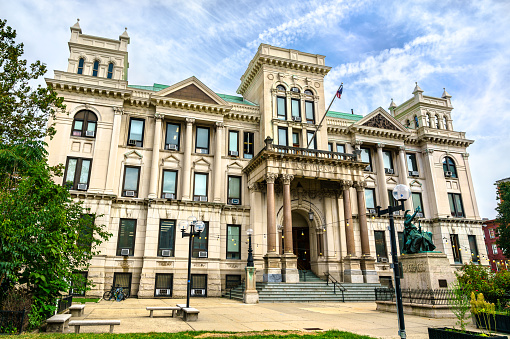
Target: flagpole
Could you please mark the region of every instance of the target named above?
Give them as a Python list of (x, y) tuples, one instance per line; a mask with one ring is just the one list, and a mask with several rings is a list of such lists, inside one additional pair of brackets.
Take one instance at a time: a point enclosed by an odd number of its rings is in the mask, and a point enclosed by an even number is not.
[(320, 122), (319, 125), (317, 125), (314, 133), (311, 139), (309, 140), (306, 148), (309, 148), (310, 144), (314, 139), (316, 136), (318, 130), (321, 126), (334, 101), (337, 96), (338, 91), (339, 91), (343, 84), (343, 81), (341, 84), (335, 93), (335, 94), (325, 113)]

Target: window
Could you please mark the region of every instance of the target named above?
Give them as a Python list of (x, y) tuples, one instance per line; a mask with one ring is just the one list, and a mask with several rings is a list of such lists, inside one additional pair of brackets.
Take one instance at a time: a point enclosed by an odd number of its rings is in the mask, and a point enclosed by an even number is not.
[(286, 99), (283, 97), (277, 97), (277, 115), (278, 119), (282, 120), (286, 120)]
[(300, 93), (300, 92), (299, 88), (295, 87), (293, 87), (289, 90), (295, 93)]
[(122, 252), (123, 249), (125, 253), (128, 249), (128, 256), (133, 256), (134, 254), (135, 239), (136, 231), (137, 219), (120, 219), (119, 231), (118, 236), (117, 251), (116, 256), (127, 255)]
[(396, 200), (395, 199), (393, 195), (393, 191), (392, 190), (388, 190), (388, 198), (389, 206), (395, 207), (398, 206), (398, 201)]
[(416, 115), (414, 116), (415, 128), (419, 128), (419, 121), (417, 116)]
[(494, 229), (490, 229), (489, 232), (489, 238), (493, 239), (495, 238), (495, 234)]
[(73, 272), (73, 277), (71, 283), (71, 287), (70, 294), (74, 296), (85, 296), (86, 288), (87, 284), (88, 272), (86, 271), (83, 271), (79, 272)]
[(422, 195), (421, 193), (417, 193), (413, 192), (412, 195), (413, 210), (414, 209), (416, 209), (419, 205), (422, 215), (424, 214), (424, 210), (423, 206)]
[(228, 155), (231, 156), (238, 156), (239, 154), (238, 144), (239, 132), (235, 131), (229, 131), (229, 146), (228, 151), (229, 149)]
[(124, 292), (130, 295), (131, 288), (132, 274), (133, 273), (125, 273), (115, 272), (114, 275), (114, 281), (113, 285), (116, 287), (122, 287)]
[(192, 274), (191, 277), (191, 296), (198, 297), (206, 297), (207, 295), (207, 275), (203, 274)]
[(226, 259), (241, 259), (241, 252), (240, 247), (241, 249), (240, 236), (240, 225), (227, 225), (227, 250)]
[(173, 283), (173, 274), (171, 273), (156, 273), (155, 282), (155, 291), (154, 296), (157, 297), (172, 297)]
[(244, 132), (244, 148), (243, 150), (244, 154), (244, 158), (248, 159), (252, 159), (254, 154), (254, 133), (248, 132)]
[(122, 194), (123, 197), (138, 197), (139, 180), (140, 172), (140, 168), (136, 167), (126, 166), (124, 172), (124, 178)]
[(114, 78), (113, 77), (113, 67), (114, 67), (113, 63), (109, 63), (108, 68), (107, 78), (110, 79)]
[(176, 197), (177, 174), (177, 171), (167, 170), (163, 170), (162, 191), (162, 198), (169, 199), (175, 199)]
[(460, 264), (462, 263), (460, 247), (459, 246), (458, 234), (450, 234), (450, 240), (452, 245), (452, 249), (454, 260), (455, 263)]
[(311, 95), (312, 97), (313, 93), (312, 91), (307, 89), (307, 90), (304, 91), (304, 94), (307, 95)]
[(97, 116), (92, 112), (87, 110), (83, 110), (74, 115), (74, 117), (72, 130), (71, 135), (73, 136), (94, 138), (96, 134), (97, 124)]
[(328, 143), (328, 151), (331, 152), (332, 152), (333, 148), (333, 143)]
[(406, 155), (407, 161), (407, 165), (409, 173), (409, 176), (418, 176), (418, 169), (417, 165), (416, 154), (412, 153), (407, 153)]
[(315, 122), (314, 109), (314, 103), (310, 101), (305, 101), (305, 111), (307, 123), (312, 124), (316, 123)]
[(316, 139), (315, 132), (311, 131), (307, 131), (307, 143), (309, 144), (308, 148), (313, 149), (317, 149), (317, 144)]
[(369, 209), (375, 209), (376, 204), (375, 197), (375, 189), (373, 188), (365, 188), (365, 200), (366, 208)]
[(240, 285), (241, 283), (241, 275), (226, 275), (226, 289), (228, 290), (232, 288), (234, 288)]
[(388, 257), (387, 254), (387, 249), (385, 237), (385, 232), (383, 231), (374, 231), (375, 245), (376, 248), (377, 262), (387, 262)]
[(208, 181), (208, 176), (207, 174), (199, 173), (195, 173), (194, 178), (194, 200), (197, 201), (207, 201)]
[(425, 117), (426, 119), (426, 121), (425, 122), (427, 127), (431, 127), (430, 120), (430, 115), (428, 112)]
[(452, 158), (450, 157), (445, 157), (443, 161), (443, 170), (446, 178), (447, 177), (457, 178), (456, 166)]
[(450, 204), (451, 215), (455, 217), (464, 217), (463, 206), (461, 196), (460, 194), (450, 193), (448, 193), (449, 204)]
[(175, 231), (175, 220), (171, 220), (161, 219), (160, 222), (159, 232), (158, 249), (157, 256), (162, 257), (160, 256), (167, 257), (174, 257)]
[(201, 153), (208, 154), (209, 152), (209, 128), (197, 127), (196, 130), (196, 147), (195, 152), (197, 153)]
[(435, 118), (436, 128), (439, 129), (440, 129), (440, 119), (439, 115), (436, 115)]
[(83, 74), (84, 62), (85, 61), (84, 58), (80, 58), (79, 61), (78, 67), (77, 74)]
[(237, 176), (228, 176), (228, 186), (227, 203), (233, 205), (240, 205), (241, 203), (241, 177)]
[(471, 255), (471, 259), (473, 263), (480, 263), (480, 258), (477, 246), (476, 240), (476, 236), (474, 235), (468, 235), (468, 239), (470, 247)]
[(282, 146), (287, 146), (288, 139), (287, 134), (287, 128), (278, 127), (278, 144)]
[(498, 249), (497, 244), (492, 244), (492, 251), (494, 255), (498, 254)]
[(448, 130), (447, 118), (445, 115), (443, 119), (444, 119), (444, 129)]
[(89, 186), (91, 163), (92, 159), (74, 158), (68, 157), (66, 167), (64, 178), (64, 186), (68, 189), (78, 190), (82, 190), (86, 191)]
[(193, 240), (192, 257), (195, 258), (207, 258), (208, 256), (208, 232), (209, 224), (208, 222), (204, 222), (205, 227), (203, 231), (201, 232), (199, 236), (194, 236)]
[(144, 127), (145, 120), (143, 119), (139, 119), (131, 118), (130, 121), (129, 129), (128, 146), (130, 146), (143, 147)]
[(94, 61), (93, 66), (93, 70), (92, 75), (97, 77), (98, 75), (99, 65), (99, 61), (95, 60), (97, 61)]
[(179, 150), (180, 142), (180, 124), (167, 123), (166, 133), (165, 148), (166, 149), (178, 151)]
[(300, 137), (298, 132), (293, 132), (292, 135), (292, 141), (293, 145), (291, 146), (296, 147), (300, 147)]
[(382, 152), (383, 158), (383, 163), (385, 170), (385, 172), (389, 174), (393, 174), (394, 170), (393, 164), (392, 153), (391, 151), (384, 151)]
[(279, 84), (276, 88), (276, 89), (281, 91), (285, 91), (286, 89), (284, 86), (280, 85)]
[(372, 172), (371, 156), (371, 153), (369, 148), (362, 148), (364, 147), (360, 148), (361, 152), (361, 161), (370, 164), (363, 170)]
[(343, 153), (345, 153), (345, 145), (343, 144), (336, 144), (336, 152)]
[(291, 115), (293, 120), (301, 121), (299, 120), (301, 120), (300, 101), (301, 100), (295, 99), (291, 99)]

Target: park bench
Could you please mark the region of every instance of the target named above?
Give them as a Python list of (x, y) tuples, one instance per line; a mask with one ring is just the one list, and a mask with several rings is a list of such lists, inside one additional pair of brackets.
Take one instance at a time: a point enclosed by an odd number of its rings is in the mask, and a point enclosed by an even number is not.
[(113, 333), (114, 325), (120, 325), (120, 320), (74, 320), (69, 322), (69, 326), (74, 326), (75, 328), (75, 332), (76, 334), (80, 333), (80, 327), (83, 326), (102, 326), (109, 325), (110, 327), (110, 333)]
[(64, 329), (69, 327), (69, 321), (71, 317), (71, 314), (57, 314), (47, 319), (47, 327), (46, 331), (49, 332), (59, 332), (64, 333)]
[(75, 304), (69, 307), (70, 314), (71, 312), (72, 317), (79, 317), (83, 316), (84, 312), (85, 305), (81, 304)]
[(181, 309), (181, 307), (175, 306), (153, 306), (151, 307), (145, 307), (147, 308), (145, 309), (150, 311), (150, 317), (153, 318), (153, 311), (158, 310), (171, 310), (172, 312), (172, 317), (175, 317), (175, 313)]
[(183, 313), (182, 309), (185, 308), (186, 308), (186, 304), (177, 304), (176, 307), (177, 305), (178, 309), (176, 313), (177, 316), (182, 316), (183, 314)]
[(191, 307), (189, 308), (184, 307), (183, 309), (182, 307), (183, 315), (183, 320), (187, 322), (193, 321), (197, 321), (198, 319), (199, 310)]

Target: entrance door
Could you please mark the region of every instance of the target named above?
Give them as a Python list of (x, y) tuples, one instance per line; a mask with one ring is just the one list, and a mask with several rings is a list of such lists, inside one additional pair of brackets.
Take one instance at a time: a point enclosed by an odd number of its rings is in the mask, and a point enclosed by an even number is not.
[(309, 270), (311, 269), (310, 260), (310, 252), (309, 231), (308, 227), (294, 227), (293, 230), (293, 247), (294, 253), (297, 257), (298, 269), (302, 270), (304, 269)]

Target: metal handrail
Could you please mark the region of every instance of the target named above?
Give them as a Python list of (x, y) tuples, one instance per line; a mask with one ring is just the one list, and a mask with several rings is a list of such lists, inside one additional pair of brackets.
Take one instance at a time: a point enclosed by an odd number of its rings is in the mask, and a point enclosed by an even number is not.
[(232, 299), (232, 295), (231, 294), (232, 290), (244, 284), (244, 279), (242, 279), (239, 283), (229, 288), (231, 289), (228, 290), (229, 298), (230, 299)]
[(345, 302), (344, 292), (346, 289), (345, 287), (341, 285), (341, 283), (337, 281), (334, 277), (329, 274), (329, 272), (327, 272), (325, 273), (326, 281), (327, 285), (329, 286), (330, 279), (333, 284), (334, 288), (334, 292), (336, 295), (336, 289), (338, 286), (338, 288), (342, 293), (342, 302)]
[(311, 156), (319, 158), (326, 158), (344, 160), (351, 160), (355, 161), (357, 158), (357, 154), (344, 153), (314, 149), (304, 148), (285, 146), (273, 144), (272, 147), (277, 152), (289, 154), (300, 155)]

